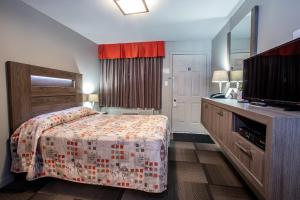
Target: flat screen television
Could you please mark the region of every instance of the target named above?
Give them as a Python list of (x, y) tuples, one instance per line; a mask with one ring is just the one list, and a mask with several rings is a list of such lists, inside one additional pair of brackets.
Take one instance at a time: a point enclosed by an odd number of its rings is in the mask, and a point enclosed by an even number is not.
[(250, 101), (254, 101), (265, 102), (274, 105), (287, 107), (292, 106), (300, 106), (300, 39), (297, 39), (280, 46), (244, 60), (243, 79), (243, 98)]

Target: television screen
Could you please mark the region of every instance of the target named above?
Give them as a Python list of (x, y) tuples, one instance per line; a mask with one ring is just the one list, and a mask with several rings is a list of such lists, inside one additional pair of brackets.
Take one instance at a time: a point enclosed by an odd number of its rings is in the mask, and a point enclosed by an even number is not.
[(252, 101), (261, 101), (285, 104), (300, 104), (300, 39), (298, 39), (252, 57), (244, 61), (243, 88), (243, 98)]

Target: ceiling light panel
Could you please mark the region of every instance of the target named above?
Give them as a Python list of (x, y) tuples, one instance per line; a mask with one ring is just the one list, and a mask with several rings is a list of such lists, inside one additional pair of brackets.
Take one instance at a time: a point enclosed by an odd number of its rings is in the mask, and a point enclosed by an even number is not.
[(117, 5), (123, 14), (126, 15), (142, 13), (149, 12), (148, 8), (146, 4), (145, 0), (114, 0)]

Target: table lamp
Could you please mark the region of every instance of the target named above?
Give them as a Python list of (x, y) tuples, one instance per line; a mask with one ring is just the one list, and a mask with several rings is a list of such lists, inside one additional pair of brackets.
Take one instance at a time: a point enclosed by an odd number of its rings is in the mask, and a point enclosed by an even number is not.
[(230, 82), (238, 83), (237, 84), (237, 88), (236, 86), (237, 90), (239, 87), (239, 83), (243, 81), (243, 71), (241, 70), (232, 70), (234, 71), (230, 71)]
[(95, 102), (99, 102), (99, 95), (97, 94), (89, 94), (88, 99), (88, 101), (92, 103), (92, 107), (94, 108), (94, 106)]
[(212, 82), (214, 83), (218, 83), (219, 85), (219, 93), (222, 93), (222, 83), (230, 82), (229, 81), (228, 72), (224, 70), (215, 70), (213, 73)]

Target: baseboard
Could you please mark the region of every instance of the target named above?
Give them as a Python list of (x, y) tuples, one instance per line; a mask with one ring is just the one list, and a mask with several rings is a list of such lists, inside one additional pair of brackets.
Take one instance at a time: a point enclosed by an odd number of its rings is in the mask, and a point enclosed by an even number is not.
[(2, 177), (0, 179), (0, 188), (4, 187), (5, 186), (14, 181), (14, 179), (13, 175), (8, 175), (10, 176)]

